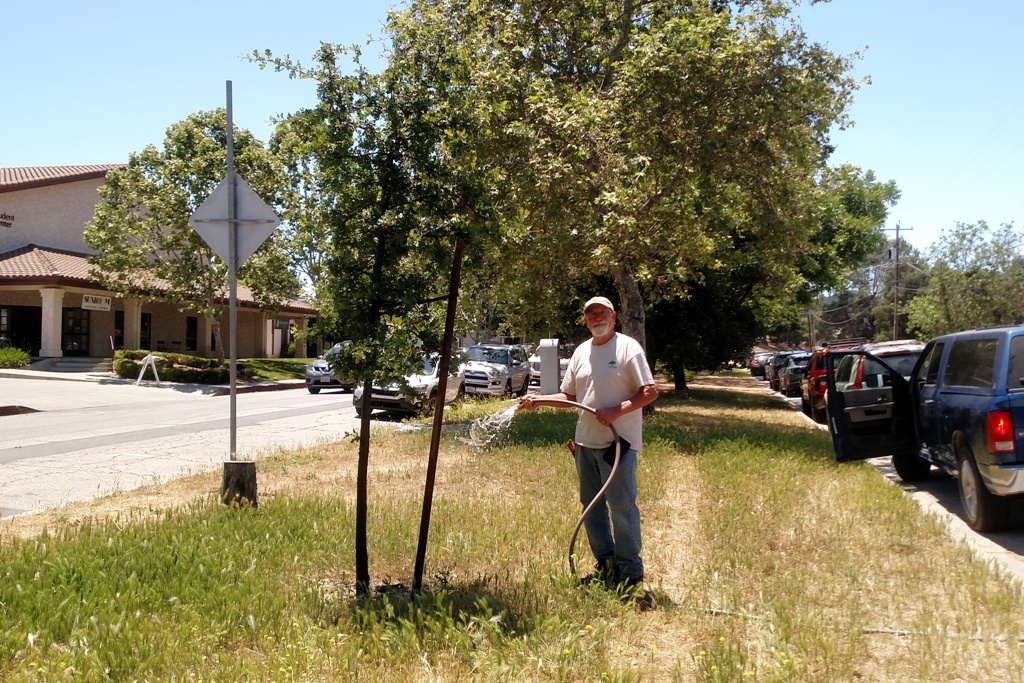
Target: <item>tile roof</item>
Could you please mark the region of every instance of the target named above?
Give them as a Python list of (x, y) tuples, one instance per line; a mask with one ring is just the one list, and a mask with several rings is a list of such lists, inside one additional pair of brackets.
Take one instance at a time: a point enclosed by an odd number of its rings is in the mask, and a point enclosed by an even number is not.
[(20, 248), (0, 254), (0, 279), (30, 279), (34, 281), (43, 278), (57, 278), (90, 282), (89, 271), (91, 267), (86, 260), (86, 254), (38, 246), (30, 244)]
[(0, 167), (0, 193), (16, 191), (51, 185), (105, 177), (108, 171), (126, 167), (126, 164), (103, 164), (95, 165), (20, 167)]
[[(99, 286), (89, 274), (94, 267), (87, 260), (88, 254), (74, 252), (30, 244), (23, 247), (0, 254), (0, 284), (23, 284), (84, 285)], [(316, 313), (316, 309), (307, 302), (300, 299), (288, 299), (281, 307), (282, 311), (302, 313)], [(250, 289), (240, 283), (237, 287), (237, 297), (239, 302), (245, 304), (254, 304), (254, 298)]]

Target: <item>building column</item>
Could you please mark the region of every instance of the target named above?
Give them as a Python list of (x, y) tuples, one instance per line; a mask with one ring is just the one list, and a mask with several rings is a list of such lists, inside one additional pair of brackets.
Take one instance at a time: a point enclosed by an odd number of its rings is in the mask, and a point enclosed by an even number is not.
[(40, 356), (46, 358), (58, 358), (63, 356), (61, 345), (62, 326), (63, 320), (62, 306), (65, 290), (58, 288), (45, 288), (40, 290), (42, 301), (42, 315)]
[(197, 346), (197, 355), (207, 358), (215, 357), (215, 353), (212, 349), (211, 337), (212, 333), (212, 319), (208, 316), (200, 316), (199, 323)]
[[(309, 318), (303, 315), (303, 316), (298, 317), (296, 327), (296, 334), (294, 335), (296, 339), (296, 357), (303, 358), (307, 357), (308, 351), (308, 346), (306, 337), (306, 333), (308, 328)], [(299, 343), (300, 345), (299, 339), (301, 339), (302, 348), (300, 354)]]
[(136, 350), (141, 348), (141, 323), (142, 303), (141, 299), (135, 298), (123, 298), (124, 316), (123, 345), (125, 350)]
[(274, 349), (274, 336), (273, 318), (271, 318), (264, 312), (261, 311), (256, 314), (256, 343), (255, 356), (261, 358), (276, 357), (275, 353), (268, 353), (268, 349)]

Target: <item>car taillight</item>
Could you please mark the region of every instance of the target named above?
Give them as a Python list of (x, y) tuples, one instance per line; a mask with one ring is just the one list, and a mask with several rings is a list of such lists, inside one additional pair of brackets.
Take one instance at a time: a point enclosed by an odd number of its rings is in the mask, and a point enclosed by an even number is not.
[(987, 414), (986, 419), (986, 443), (988, 450), (992, 453), (1007, 453), (1016, 451), (1012, 417), (1010, 411), (995, 411)]

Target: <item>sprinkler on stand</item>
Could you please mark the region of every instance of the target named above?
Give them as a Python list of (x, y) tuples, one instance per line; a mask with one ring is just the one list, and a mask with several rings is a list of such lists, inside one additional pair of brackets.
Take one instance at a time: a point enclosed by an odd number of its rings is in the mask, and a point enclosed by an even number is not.
[[(569, 542), (568, 557), (570, 571), (574, 576), (576, 572), (574, 557), (574, 547), (579, 532), (587, 516), (599, 502), (614, 479), (617, 473), (622, 453), (622, 442), (613, 424), (607, 425), (612, 433), (615, 445), (615, 457), (607, 480), (589, 504), (585, 507), (576, 524)], [(542, 403), (547, 406), (560, 406), (573, 407), (591, 412), (596, 415), (598, 410), (577, 402), (561, 399), (544, 398)], [(569, 449), (574, 452), (574, 447)]]

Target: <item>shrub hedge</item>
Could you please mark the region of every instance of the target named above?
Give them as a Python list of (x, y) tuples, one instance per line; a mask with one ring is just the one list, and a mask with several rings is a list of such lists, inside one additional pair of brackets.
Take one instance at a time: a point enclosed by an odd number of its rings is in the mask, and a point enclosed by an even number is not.
[[(202, 384), (227, 384), (230, 380), (230, 367), (219, 364), (218, 360), (175, 353), (161, 353), (156, 356), (162, 360), (158, 362), (158, 372), (161, 381)], [(113, 364), (114, 372), (122, 378), (137, 379), (142, 368), (142, 362), (151, 352), (144, 350), (120, 350), (115, 352)], [(146, 376), (152, 376), (150, 371)]]
[(28, 353), (21, 349), (12, 347), (0, 349), (0, 368), (10, 368), (14, 369), (26, 366), (30, 363), (31, 359)]

